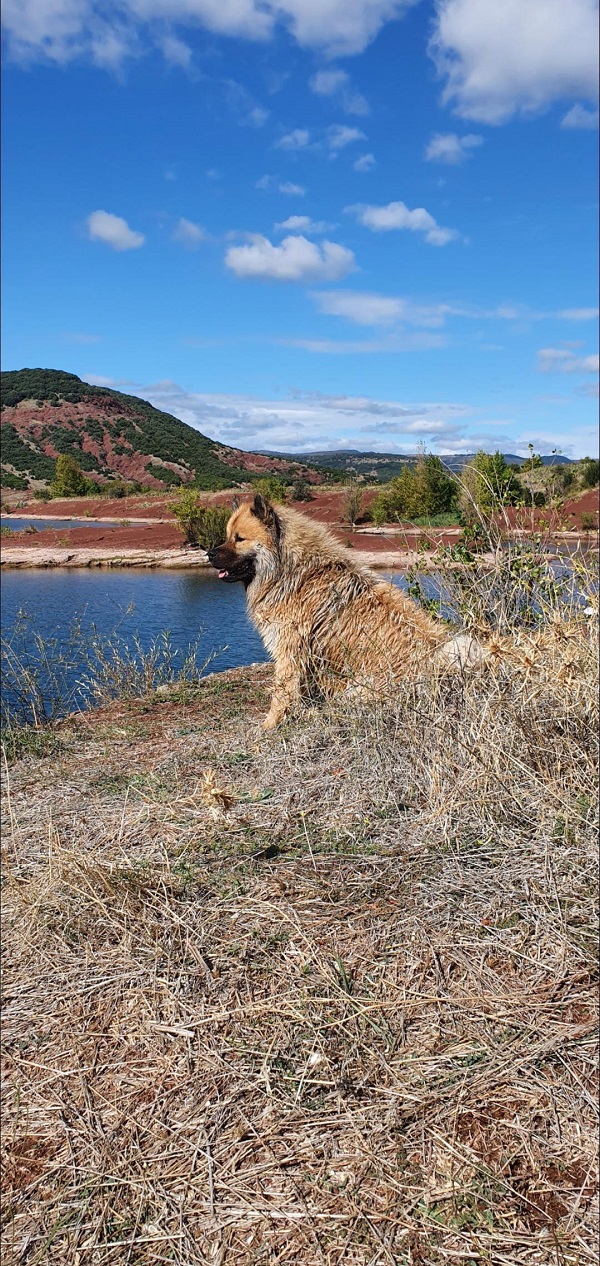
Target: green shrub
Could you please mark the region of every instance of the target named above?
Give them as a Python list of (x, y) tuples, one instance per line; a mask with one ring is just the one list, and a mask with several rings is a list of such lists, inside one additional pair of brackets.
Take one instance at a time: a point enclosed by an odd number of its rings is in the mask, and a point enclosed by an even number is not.
[(597, 529), (598, 525), (598, 515), (595, 513), (587, 511), (582, 511), (581, 516), (581, 525), (583, 530), (588, 531)]
[(223, 541), (230, 512), (227, 507), (203, 505), (198, 490), (188, 487), (182, 487), (177, 500), (170, 505), (188, 544), (199, 546), (204, 549), (209, 549)]
[(263, 498), (273, 504), (281, 504), (285, 503), (287, 494), (287, 486), (284, 481), (273, 475), (268, 475), (257, 480), (254, 484), (254, 488), (256, 492), (261, 494)]
[(308, 502), (314, 499), (310, 484), (304, 478), (299, 478), (294, 480), (291, 486), (290, 491), (291, 500), (295, 502)]
[(43, 502), (49, 502), (52, 498), (52, 494), (49, 488), (44, 487), (35, 490), (33, 495), (35, 500)]
[(582, 486), (585, 488), (592, 488), (598, 485), (600, 478), (600, 463), (598, 459), (593, 459), (589, 457), (584, 457), (579, 464), (579, 472)]
[(24, 491), (29, 487), (28, 480), (2, 468), (1, 477), (1, 483), (2, 487), (14, 490)]

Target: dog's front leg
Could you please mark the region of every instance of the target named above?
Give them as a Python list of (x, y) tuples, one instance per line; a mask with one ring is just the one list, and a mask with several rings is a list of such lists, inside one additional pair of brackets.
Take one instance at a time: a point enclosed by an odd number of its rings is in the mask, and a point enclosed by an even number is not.
[(277, 660), (275, 670), (274, 686), (269, 711), (263, 722), (263, 729), (267, 731), (274, 729), (282, 722), (292, 706), (300, 700), (300, 676), (297, 669), (287, 656), (284, 660)]

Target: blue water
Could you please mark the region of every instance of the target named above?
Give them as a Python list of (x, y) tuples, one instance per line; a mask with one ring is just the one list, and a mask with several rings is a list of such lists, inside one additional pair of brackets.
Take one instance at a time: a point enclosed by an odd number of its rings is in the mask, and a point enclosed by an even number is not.
[[(114, 636), (136, 656), (135, 639), (145, 653), (168, 630), (171, 650), (179, 653), (179, 665), (193, 647), (198, 672), (215, 672), (268, 660), (262, 641), (247, 617), (244, 587), (222, 583), (211, 570), (155, 571), (128, 569), (122, 571), (53, 569), (8, 570), (2, 575), (1, 602), (3, 648), (3, 707), (15, 711), (24, 679), (22, 664), (29, 664), (42, 690), (36, 702), (48, 716), (86, 704), (90, 696), (79, 684), (86, 671), (86, 656), (95, 632), (103, 639)], [(63, 662), (59, 674), (53, 675), (43, 662), (45, 654), (51, 663)], [(72, 634), (77, 623), (84, 636)], [(16, 653), (11, 659), (10, 644)]]
[(40, 518), (26, 519), (11, 515), (2, 517), (2, 527), (8, 526), (14, 532), (20, 532), (32, 526), (41, 531), (48, 529), (68, 530), (74, 528), (114, 528), (122, 525), (116, 521), (104, 521), (89, 519), (60, 519), (54, 518), (44, 519)]
[(21, 571), (10, 569), (3, 573), (1, 591), (2, 632), (6, 639), (23, 616), (48, 639), (67, 635), (76, 618), (85, 629), (95, 627), (99, 633), (108, 635), (118, 628), (120, 635), (130, 640), (137, 634), (144, 648), (148, 648), (155, 637), (168, 629), (174, 648), (184, 651), (199, 639), (199, 661), (217, 651), (212, 670), (221, 670), (266, 659), (262, 641), (247, 618), (244, 589), (241, 585), (225, 585), (211, 572), (205, 570), (153, 571), (128, 569), (123, 571), (55, 570), (36, 569)]

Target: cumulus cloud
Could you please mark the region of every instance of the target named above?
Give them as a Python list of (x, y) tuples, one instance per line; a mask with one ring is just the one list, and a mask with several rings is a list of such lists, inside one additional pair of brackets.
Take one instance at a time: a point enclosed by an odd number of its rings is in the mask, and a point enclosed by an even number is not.
[(140, 248), (145, 242), (144, 235), (131, 229), (124, 218), (115, 215), (102, 210), (96, 210), (89, 215), (86, 222), (89, 236), (92, 240), (102, 241), (117, 251), (126, 251)]
[(436, 161), (452, 165), (457, 165), (469, 157), (472, 151), (483, 143), (483, 137), (471, 133), (461, 137), (454, 133), (444, 134), (437, 133), (433, 135), (427, 146), (424, 157), (426, 161)]
[(344, 148), (348, 145), (357, 141), (366, 139), (365, 134), (359, 129), (342, 125), (334, 125), (327, 130), (327, 143), (331, 151), (338, 151)]
[(288, 181), (286, 182), (279, 183), (278, 190), (281, 194), (292, 196), (304, 196), (307, 191), (305, 187), (301, 185)]
[(100, 65), (117, 65), (128, 55), (144, 46), (144, 37), (149, 35), (148, 46), (154, 29), (164, 35), (164, 23), (186, 27), (200, 26), (214, 33), (257, 41), (273, 38), (279, 26), (284, 25), (300, 45), (321, 50), (329, 56), (349, 56), (361, 52), (375, 37), (386, 22), (399, 18), (415, 0), (320, 0), (319, 5), (310, 0), (235, 0), (225, 3), (221, 0), (120, 0), (116, 6), (99, 6), (92, 0), (5, 0), (2, 16), (11, 57), (26, 61), (47, 59), (60, 65), (84, 55)]
[(294, 151), (306, 149), (309, 145), (310, 141), (310, 134), (308, 130), (298, 128), (283, 136), (275, 143), (275, 147), (287, 151)]
[(558, 348), (549, 347), (541, 349), (538, 353), (538, 369), (542, 372), (555, 372), (567, 374), (577, 374), (598, 373), (600, 366), (600, 357), (596, 354), (585, 356), (578, 356), (570, 346)]
[(597, 130), (599, 125), (599, 111), (587, 109), (580, 104), (575, 104), (565, 115), (561, 121), (561, 128), (566, 129), (593, 130)]
[(358, 158), (353, 164), (354, 170), (358, 172), (367, 172), (373, 169), (376, 164), (376, 159), (372, 153), (366, 153)]
[(201, 226), (182, 217), (178, 221), (172, 234), (173, 240), (188, 249), (195, 249), (205, 238), (205, 234)]
[(247, 244), (230, 247), (225, 254), (225, 265), (240, 278), (294, 282), (338, 280), (357, 268), (353, 252), (344, 247), (326, 240), (317, 245), (301, 235), (285, 237), (279, 245), (275, 245), (261, 235), (253, 234)]
[(553, 101), (568, 98), (596, 99), (598, 78), (598, 9), (595, 0), (473, 0), (439, 0), (434, 29), (429, 48), (439, 73), (447, 81), (442, 97), (460, 116), (500, 125), (515, 114), (532, 115), (550, 106)]
[(376, 232), (384, 232), (403, 229), (423, 233), (426, 241), (431, 245), (442, 246), (459, 237), (458, 231), (439, 226), (432, 215), (423, 208), (409, 209), (401, 200), (382, 206), (358, 204), (345, 208), (346, 212), (354, 214), (360, 224)]
[(274, 224), (275, 231), (281, 232), (281, 231), (306, 234), (311, 235), (319, 235), (332, 230), (336, 226), (324, 221), (313, 221), (310, 216), (302, 215), (294, 215), (287, 218), (285, 221)]

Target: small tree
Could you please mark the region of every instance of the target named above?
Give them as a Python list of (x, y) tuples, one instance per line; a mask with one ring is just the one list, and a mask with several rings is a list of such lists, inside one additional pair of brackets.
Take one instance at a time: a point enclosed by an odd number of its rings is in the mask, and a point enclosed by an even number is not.
[(57, 459), (54, 479), (50, 485), (51, 495), (58, 498), (84, 496), (88, 495), (90, 488), (89, 482), (85, 477), (75, 458), (69, 455), (62, 454)]
[(268, 475), (258, 480), (254, 483), (254, 487), (255, 491), (261, 494), (265, 500), (273, 504), (281, 504), (285, 503), (287, 494), (287, 486), (284, 481), (272, 475)]
[(479, 450), (472, 462), (463, 472), (464, 495), (461, 499), (461, 509), (467, 518), (472, 517), (473, 503), (477, 510), (484, 514), (489, 514), (504, 507), (517, 505), (524, 500), (524, 490), (520, 480), (507, 464), (503, 455), (497, 450), (493, 455)]
[(362, 506), (363, 492), (358, 483), (353, 481), (348, 486), (342, 501), (342, 510), (341, 517), (342, 521), (348, 522), (353, 530), (360, 515)]

